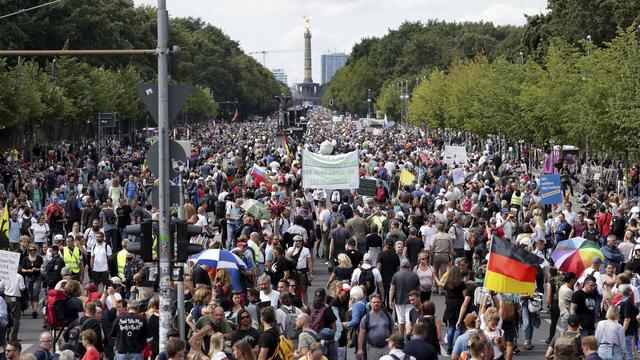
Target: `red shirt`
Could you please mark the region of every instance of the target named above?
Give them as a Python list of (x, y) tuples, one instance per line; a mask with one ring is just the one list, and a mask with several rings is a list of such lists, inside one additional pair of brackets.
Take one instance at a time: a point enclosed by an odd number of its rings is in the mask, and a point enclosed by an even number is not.
[(604, 213), (600, 213), (596, 221), (596, 225), (598, 230), (599, 230), (601, 235), (606, 238), (609, 233), (610, 233), (611, 229), (611, 224), (612, 216), (610, 213), (606, 212)]
[(100, 354), (96, 349), (95, 347), (90, 347), (85, 353), (81, 360), (101, 360), (101, 358)]

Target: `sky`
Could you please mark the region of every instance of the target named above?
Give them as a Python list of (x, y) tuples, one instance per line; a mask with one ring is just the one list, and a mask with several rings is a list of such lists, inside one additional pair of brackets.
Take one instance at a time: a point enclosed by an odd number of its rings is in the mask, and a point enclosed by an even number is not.
[[(167, 0), (167, 8), (171, 17), (198, 17), (211, 24), (222, 29), (230, 38), (238, 42), (245, 53), (268, 51), (277, 51), (263, 57), (262, 53), (251, 55), (268, 68), (283, 68), (287, 74), (289, 83), (301, 82), (303, 78), (303, 15), (311, 16), (313, 81), (320, 82), (320, 59), (322, 54), (333, 52), (349, 53), (353, 45), (363, 38), (375, 36), (379, 37), (396, 28), (405, 21), (425, 21), (429, 19), (452, 21), (485, 21), (500, 25), (522, 25), (526, 23), (524, 14), (532, 15), (544, 12), (546, 8), (546, 0), (506, 0), (498, 1), (476, 0)], [(156, 6), (156, 0), (133, 0), (136, 5)]]

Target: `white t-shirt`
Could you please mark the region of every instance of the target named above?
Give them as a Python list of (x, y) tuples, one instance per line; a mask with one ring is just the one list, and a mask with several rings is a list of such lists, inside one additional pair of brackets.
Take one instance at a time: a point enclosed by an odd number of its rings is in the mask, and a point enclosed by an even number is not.
[(31, 230), (34, 237), (34, 242), (37, 243), (42, 243), (47, 241), (46, 236), (46, 235), (49, 230), (49, 226), (46, 222), (41, 225), (36, 222), (31, 225)]
[[(302, 251), (301, 252), (298, 257), (297, 263), (295, 269), (298, 270), (307, 268), (307, 258), (311, 257), (310, 250), (306, 247), (302, 247), (300, 251)], [(287, 253), (287, 255), (293, 258), (294, 257), (293, 253), (297, 255), (297, 251), (293, 246)]]
[(574, 225), (574, 222), (577, 216), (577, 214), (576, 213), (572, 211), (570, 212), (567, 210), (563, 210), (563, 213), (565, 216), (566, 221), (572, 226)]
[(112, 250), (110, 246), (104, 242), (102, 244), (96, 243), (94, 247), (91, 248), (91, 255), (94, 259), (94, 262), (92, 270), (96, 272), (103, 272), (108, 271), (108, 257), (112, 255)]
[(432, 241), (432, 236), (435, 235), (436, 231), (436, 227), (434, 226), (425, 225), (421, 226), (420, 231), (425, 246), (425, 250), (428, 251), (431, 249)]
[(277, 291), (272, 289), (270, 293), (268, 295), (263, 292), (265, 291), (260, 290), (260, 301), (270, 301), (272, 307), (276, 307), (278, 305), (280, 293)]
[(198, 220), (196, 224), (195, 225), (203, 227), (209, 224), (206, 217), (202, 215), (198, 214)]
[(107, 295), (105, 302), (107, 307), (107, 309), (111, 309), (117, 302), (118, 301), (122, 299), (122, 297), (120, 293), (116, 292), (113, 294), (113, 298), (115, 298), (115, 303), (111, 295)]
[(21, 291), (26, 288), (23, 276), (20, 274), (15, 274), (15, 276), (11, 276), (7, 281), (2, 282), (4, 286), (5, 295), (15, 297), (21, 296)]

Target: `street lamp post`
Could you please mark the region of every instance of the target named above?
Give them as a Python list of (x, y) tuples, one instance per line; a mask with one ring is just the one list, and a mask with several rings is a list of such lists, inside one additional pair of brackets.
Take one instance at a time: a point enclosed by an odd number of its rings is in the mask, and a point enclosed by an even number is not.
[[(51, 72), (51, 80), (55, 88), (57, 86), (58, 78), (57, 70), (56, 65), (56, 60), (55, 57), (52, 61)], [(58, 139), (58, 126), (57, 122), (52, 124), (53, 130), (53, 139), (56, 143)]]
[(367, 90), (368, 95), (367, 100), (367, 118), (371, 118), (371, 107), (372, 103), (371, 94), (371, 90), (369, 87)]

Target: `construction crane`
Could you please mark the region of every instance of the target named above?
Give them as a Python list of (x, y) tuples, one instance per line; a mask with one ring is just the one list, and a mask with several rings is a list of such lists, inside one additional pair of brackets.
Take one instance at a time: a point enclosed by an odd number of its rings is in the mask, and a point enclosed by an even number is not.
[(261, 51), (253, 51), (248, 53), (248, 55), (251, 55), (262, 54), (263, 66), (266, 67), (266, 54), (273, 53), (290, 53), (301, 52), (304, 50), (263, 50)]

